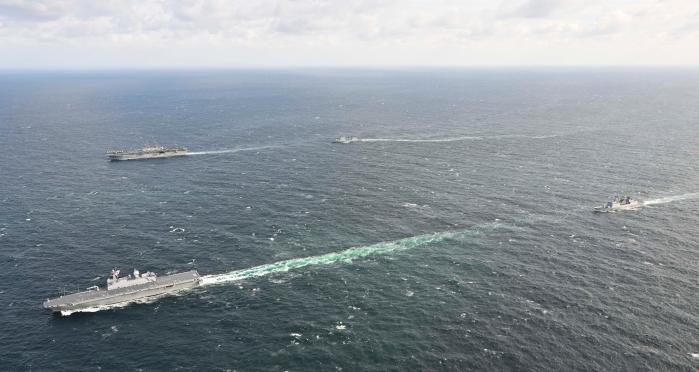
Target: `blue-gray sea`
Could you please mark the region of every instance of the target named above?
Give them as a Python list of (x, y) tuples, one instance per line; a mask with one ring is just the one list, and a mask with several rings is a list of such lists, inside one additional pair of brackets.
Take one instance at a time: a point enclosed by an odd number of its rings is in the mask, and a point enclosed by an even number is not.
[[(5, 371), (462, 371), (466, 370), (555, 371), (690, 371), (699, 369), (699, 69), (590, 69), (518, 69), (61, 72), (1, 72), (0, 77), (0, 370)], [(64, 317), (47, 312), (40, 305), (46, 298), (103, 284), (111, 268), (169, 273), (195, 269), (208, 278), (207, 285), (156, 301)], [(147, 161), (107, 162), (104, 151), (154, 144), (188, 146), (192, 156)], [(643, 201), (643, 208), (622, 213), (594, 214), (590, 210), (614, 196), (626, 194)], [(338, 135), (358, 136), (362, 141), (345, 146), (330, 143)]]

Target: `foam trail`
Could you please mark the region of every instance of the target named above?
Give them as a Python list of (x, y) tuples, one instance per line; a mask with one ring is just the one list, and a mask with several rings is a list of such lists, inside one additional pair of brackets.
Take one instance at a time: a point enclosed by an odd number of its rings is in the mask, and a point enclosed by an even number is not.
[(688, 194), (677, 195), (654, 199), (644, 201), (642, 205), (650, 205), (663, 204), (677, 201), (695, 199), (699, 199), (699, 193), (686, 193)]
[(501, 135), (489, 136), (485, 138), (490, 139), (513, 138), (537, 139), (545, 139), (559, 137), (559, 135), (558, 134), (546, 135), (539, 135), (535, 136), (518, 134), (510, 134), (508, 135)]
[(498, 224), (489, 224), (473, 229), (454, 232), (441, 232), (416, 236), (388, 242), (384, 242), (366, 246), (350, 248), (342, 251), (315, 256), (286, 260), (222, 274), (202, 276), (202, 285), (219, 284), (238, 281), (250, 278), (259, 277), (313, 265), (325, 265), (340, 262), (350, 262), (356, 259), (377, 255), (385, 255), (390, 253), (412, 249), (454, 238), (460, 238), (479, 235), (482, 230), (491, 230), (501, 226)]
[(204, 155), (217, 154), (234, 153), (246, 151), (251, 151), (275, 148), (280, 147), (276, 145), (270, 145), (268, 146), (264, 146), (245, 148), (230, 149), (216, 150), (208, 151), (192, 152), (188, 152), (187, 155)]
[(367, 138), (358, 140), (361, 142), (410, 142), (414, 143), (437, 142), (450, 142), (472, 140), (482, 140), (484, 137), (474, 136), (463, 136), (459, 137), (455, 137), (440, 139), (402, 139), (380, 138)]
[(449, 142), (473, 140), (503, 139), (512, 138), (541, 139), (545, 139), (558, 137), (558, 134), (533, 136), (517, 134), (507, 134), (505, 135), (481, 136), (466, 136), (452, 137), (440, 139), (409, 139), (387, 138), (371, 138), (359, 139), (360, 142), (410, 142), (414, 143), (439, 142)]

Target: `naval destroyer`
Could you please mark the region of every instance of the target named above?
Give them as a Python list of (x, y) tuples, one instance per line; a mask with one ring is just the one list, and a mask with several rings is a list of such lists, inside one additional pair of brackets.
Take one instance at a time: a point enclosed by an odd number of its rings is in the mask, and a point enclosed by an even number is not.
[(594, 207), (593, 212), (598, 213), (611, 213), (621, 211), (626, 211), (635, 210), (642, 206), (642, 204), (639, 200), (633, 199), (629, 196), (619, 198), (615, 197), (613, 201), (609, 201), (603, 206)]
[(163, 158), (187, 155), (189, 151), (184, 147), (176, 147), (168, 148), (161, 146), (151, 146), (149, 147), (145, 147), (140, 149), (132, 150), (108, 151), (106, 154), (109, 160), (113, 161), (134, 160), (159, 158)]
[(361, 141), (358, 137), (352, 136), (340, 136), (333, 141), (333, 143), (340, 144), (349, 144)]
[(119, 277), (120, 271), (115, 269), (107, 280), (107, 285), (106, 289), (95, 286), (89, 288), (85, 291), (66, 295), (51, 299), (47, 299), (43, 304), (44, 308), (67, 315), (76, 312), (113, 305), (119, 305), (169, 294), (185, 289), (193, 288), (200, 284), (201, 278), (196, 270), (159, 277), (153, 272), (140, 273), (136, 269), (131, 276)]

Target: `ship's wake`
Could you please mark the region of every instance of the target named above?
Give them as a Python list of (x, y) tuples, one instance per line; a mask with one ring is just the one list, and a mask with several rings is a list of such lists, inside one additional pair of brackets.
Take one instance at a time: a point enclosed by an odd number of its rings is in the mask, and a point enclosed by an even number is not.
[(314, 265), (327, 265), (341, 262), (348, 263), (354, 260), (371, 256), (391, 254), (395, 252), (408, 250), (432, 244), (451, 239), (464, 239), (476, 236), (485, 231), (494, 230), (502, 225), (493, 223), (480, 226), (467, 230), (448, 232), (441, 232), (416, 236), (393, 241), (379, 243), (371, 245), (351, 248), (341, 251), (315, 256), (286, 260), (221, 274), (202, 276), (202, 285), (210, 285), (234, 282), (243, 280), (301, 268)]
[(242, 152), (249, 151), (254, 151), (275, 148), (280, 147), (276, 145), (269, 145), (267, 146), (263, 146), (243, 148), (230, 149), (226, 149), (206, 151), (192, 152), (188, 152), (187, 155), (203, 155), (222, 154)]
[(361, 142), (400, 142), (419, 143), (442, 142), (451, 142), (473, 140), (481, 140), (485, 138), (478, 136), (461, 136), (459, 137), (454, 137), (439, 139), (410, 139), (388, 138), (366, 138), (358, 140)]
[(587, 129), (573, 130), (568, 132), (545, 134), (536, 135), (534, 134), (497, 134), (489, 135), (467, 136), (459, 136), (440, 138), (407, 139), (403, 138), (366, 138), (358, 139), (357, 142), (392, 142), (427, 143), (452, 142), (463, 141), (496, 140), (518, 139), (531, 140), (542, 140), (554, 138), (571, 136), (583, 133), (594, 132), (601, 130), (597, 128), (591, 128)]
[(504, 135), (478, 136), (462, 136), (432, 139), (412, 139), (390, 138), (365, 138), (357, 140), (360, 142), (397, 142), (420, 143), (438, 143), (447, 142), (468, 141), (491, 140), (519, 138), (528, 139), (547, 139), (561, 136), (557, 134), (545, 135), (533, 135), (511, 134), (506, 134)]
[(679, 201), (695, 199), (699, 199), (699, 193), (689, 193), (685, 194), (670, 196), (654, 199), (644, 201), (643, 204), (645, 206), (651, 205), (664, 204)]

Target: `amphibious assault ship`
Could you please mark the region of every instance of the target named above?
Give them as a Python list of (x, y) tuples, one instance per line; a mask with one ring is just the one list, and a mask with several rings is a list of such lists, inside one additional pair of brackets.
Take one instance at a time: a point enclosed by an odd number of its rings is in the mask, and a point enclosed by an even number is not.
[(176, 147), (168, 148), (161, 146), (152, 146), (134, 150), (106, 151), (107, 158), (112, 161), (135, 160), (144, 159), (163, 158), (187, 155), (189, 151), (184, 147)]
[(85, 291), (66, 295), (51, 299), (47, 299), (43, 304), (43, 308), (66, 315), (79, 311), (128, 303), (169, 294), (182, 290), (198, 286), (202, 280), (196, 270), (159, 277), (154, 272), (148, 272), (141, 274), (138, 270), (134, 270), (133, 274), (125, 277), (119, 277), (120, 270), (113, 269), (107, 281), (106, 289), (95, 286), (89, 288)]

